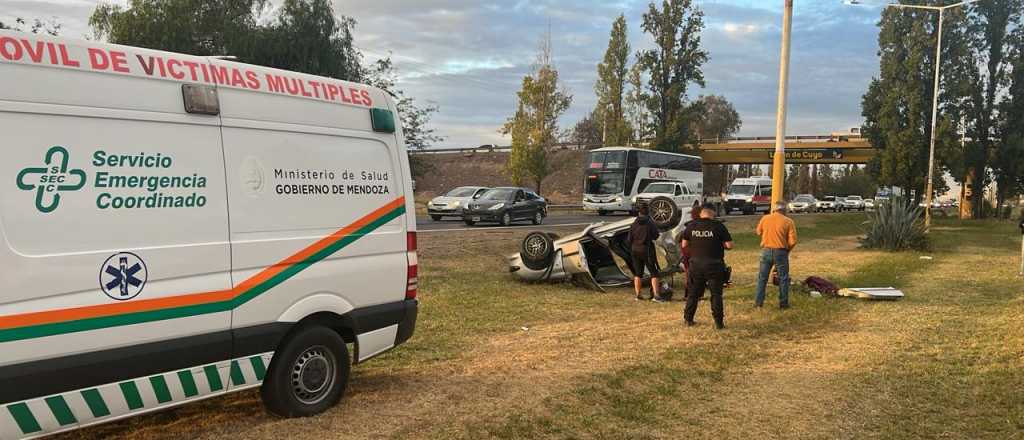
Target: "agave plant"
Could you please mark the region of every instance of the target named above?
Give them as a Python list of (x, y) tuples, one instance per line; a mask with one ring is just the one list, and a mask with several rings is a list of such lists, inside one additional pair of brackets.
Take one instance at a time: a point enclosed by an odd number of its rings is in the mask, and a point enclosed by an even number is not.
[(894, 198), (877, 206), (874, 212), (869, 213), (868, 221), (864, 223), (866, 227), (866, 236), (861, 241), (861, 247), (871, 249), (881, 249), (891, 251), (914, 250), (928, 250), (930, 245), (922, 217), (922, 208), (915, 205), (909, 200), (901, 198)]

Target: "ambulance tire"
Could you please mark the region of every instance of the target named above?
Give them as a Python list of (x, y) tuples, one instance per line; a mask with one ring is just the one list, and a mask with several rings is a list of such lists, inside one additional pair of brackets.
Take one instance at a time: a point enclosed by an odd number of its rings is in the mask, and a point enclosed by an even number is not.
[(318, 325), (313, 325), (299, 329), (284, 341), (274, 356), (261, 389), (261, 396), (266, 408), (270, 413), (286, 418), (313, 416), (333, 407), (343, 396), (350, 376), (350, 359), (346, 344), (338, 333), (326, 327)]

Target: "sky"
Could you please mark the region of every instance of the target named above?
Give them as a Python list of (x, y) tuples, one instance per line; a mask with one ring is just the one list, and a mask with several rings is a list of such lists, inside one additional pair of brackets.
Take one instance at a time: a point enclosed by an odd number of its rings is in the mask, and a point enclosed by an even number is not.
[[(432, 118), (432, 127), (445, 139), (435, 147), (472, 147), (489, 144), (507, 145), (511, 142), (497, 131), (515, 109), (515, 96), (524, 75), (529, 75), (540, 41), (550, 27), (556, 66), (574, 101), (560, 122), (567, 129), (591, 111), (595, 104), (596, 67), (605, 52), (612, 23), (619, 14), (625, 14), (633, 52), (652, 46), (653, 42), (639, 27), (649, 2), (629, 0), (334, 0), (336, 12), (356, 19), (355, 44), (369, 60), (391, 55), (399, 74), (399, 87), (422, 104), (436, 104), (441, 111)], [(829, 134), (861, 125), (860, 100), (872, 77), (878, 75), (877, 26), (881, 8), (874, 6), (845, 6), (841, 0), (797, 0), (794, 12), (787, 135)], [(700, 37), (711, 58), (704, 68), (706, 89), (692, 84), (688, 94), (691, 99), (703, 94), (722, 95), (735, 105), (743, 121), (740, 136), (774, 136), (783, 0), (696, 0), (705, 15), (705, 29)], [(63, 25), (63, 36), (81, 38), (89, 34), (88, 17), (100, 1), (124, 4), (125, 0), (0, 0), (0, 21), (10, 21), (13, 17), (54, 18)]]

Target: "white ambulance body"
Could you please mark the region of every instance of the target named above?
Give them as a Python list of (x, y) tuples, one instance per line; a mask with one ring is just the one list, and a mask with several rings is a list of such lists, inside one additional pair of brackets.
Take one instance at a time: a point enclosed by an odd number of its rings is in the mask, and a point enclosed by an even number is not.
[(394, 104), (384, 92), (368, 86), (221, 60), (0, 30), (0, 127), (3, 149), (0, 178), (0, 439), (28, 438), (113, 420), (259, 385), (268, 410), (287, 417), (314, 414), (336, 404), (344, 391), (351, 362), (360, 362), (400, 344), (412, 336), (417, 311), (416, 290), (415, 220), (409, 168)]

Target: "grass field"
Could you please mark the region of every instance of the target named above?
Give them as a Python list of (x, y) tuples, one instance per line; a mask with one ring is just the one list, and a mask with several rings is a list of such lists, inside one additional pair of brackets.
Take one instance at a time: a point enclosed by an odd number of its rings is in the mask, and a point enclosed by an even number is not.
[(66, 435), (75, 439), (118, 437), (137, 439), (200, 438), (379, 439), (676, 439), (681, 438), (936, 439), (1024, 438), (1024, 292), (1017, 274), (1019, 234), (1012, 223), (940, 220), (933, 230), (935, 252), (895, 254), (859, 250), (856, 238), (863, 215), (796, 216), (802, 240), (792, 262), (795, 280), (818, 274), (845, 286), (902, 288), (907, 295), (903, 301), (875, 303), (846, 299), (817, 299), (794, 293), (792, 310), (775, 310), (774, 289), (764, 310), (752, 308), (757, 252), (751, 218), (728, 222), (739, 247), (729, 255), (737, 285), (726, 292), (726, 331), (714, 331), (707, 302), (702, 302), (694, 329), (680, 326), (681, 304), (634, 303), (628, 290), (599, 294), (564, 285), (525, 285), (511, 280), (500, 256), (515, 251), (525, 231), (420, 234), (421, 313), (416, 335), (406, 346), (354, 369), (347, 397), (337, 408), (315, 418), (287, 420), (266, 416), (254, 391), (221, 398)]

